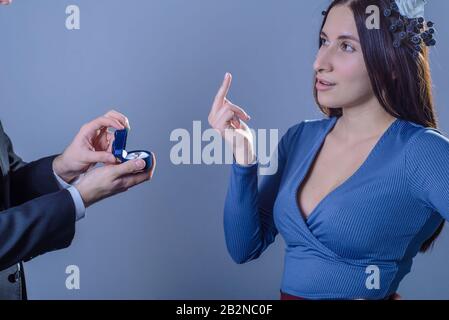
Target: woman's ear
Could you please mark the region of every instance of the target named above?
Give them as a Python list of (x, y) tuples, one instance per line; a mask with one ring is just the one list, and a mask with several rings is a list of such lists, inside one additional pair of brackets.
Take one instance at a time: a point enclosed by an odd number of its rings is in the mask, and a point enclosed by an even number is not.
[(397, 79), (396, 72), (393, 71), (393, 75), (392, 73), (393, 80), (396, 80)]

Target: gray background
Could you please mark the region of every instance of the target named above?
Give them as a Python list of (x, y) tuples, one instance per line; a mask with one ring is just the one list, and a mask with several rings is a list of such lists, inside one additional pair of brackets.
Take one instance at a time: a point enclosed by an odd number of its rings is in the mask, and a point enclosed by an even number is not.
[[(126, 114), (133, 125), (127, 146), (152, 150), (158, 155), (158, 165), (153, 181), (89, 208), (85, 219), (78, 223), (75, 239), (69, 249), (40, 256), (26, 265), (30, 298), (52, 299), (217, 299), (277, 299), (283, 263), (283, 242), (280, 237), (258, 260), (244, 265), (235, 265), (226, 252), (222, 223), (222, 211), (229, 173), (228, 165), (203, 165), (175, 166), (170, 163), (169, 152), (174, 143), (169, 140), (170, 133), (177, 128), (192, 130), (192, 120), (201, 120), (205, 129), (211, 101), (226, 71), (231, 71), (235, 77), (229, 98), (246, 109), (253, 119), (249, 124), (254, 128), (279, 128), (281, 135), (290, 126), (305, 119), (322, 118), (313, 101), (311, 87), (312, 65), (317, 48), (317, 34), (323, 10), (330, 1), (268, 0), (70, 0), (15, 0), (12, 6), (0, 8), (0, 117), (19, 155), (28, 161), (62, 151), (84, 123), (114, 108)], [(419, 255), (410, 274), (404, 280), (399, 291), (406, 298), (449, 298), (449, 228), (447, 227), (431, 254)], [(431, 0), (426, 15), (437, 23), (438, 44), (431, 54), (436, 102), (442, 131), (449, 132), (447, 60), (449, 56), (449, 25), (445, 15), (449, 10), (449, 1)], [(65, 27), (65, 7), (75, 3), (81, 8), (81, 31), (68, 31)], [(67, 290), (65, 268), (71, 264), (79, 265), (81, 272), (81, 290)]]

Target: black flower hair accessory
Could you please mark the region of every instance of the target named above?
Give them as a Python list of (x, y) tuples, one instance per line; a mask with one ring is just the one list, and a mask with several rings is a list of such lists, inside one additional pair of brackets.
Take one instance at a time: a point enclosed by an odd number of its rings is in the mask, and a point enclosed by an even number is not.
[[(393, 44), (394, 48), (405, 47), (411, 48), (411, 51), (414, 58), (417, 58), (423, 50), (422, 43), (429, 47), (436, 45), (436, 41), (434, 38), (435, 30), (433, 21), (425, 21), (424, 16), (424, 7), (428, 0), (390, 0), (389, 6), (383, 9), (383, 13), (384, 17), (388, 18), (390, 23), (389, 30), (393, 35)], [(322, 11), (322, 15), (326, 15), (327, 11)]]

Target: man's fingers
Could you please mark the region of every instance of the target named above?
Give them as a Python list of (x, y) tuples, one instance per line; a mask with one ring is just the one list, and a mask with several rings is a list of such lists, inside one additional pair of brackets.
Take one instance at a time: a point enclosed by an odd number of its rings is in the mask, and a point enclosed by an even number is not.
[(91, 142), (94, 149), (94, 150), (105, 151), (106, 151), (107, 147), (108, 147), (107, 134), (107, 129), (106, 127), (102, 127), (97, 134), (97, 136), (93, 138), (92, 142)]
[(121, 184), (125, 190), (126, 190), (137, 185), (149, 180), (149, 176), (148, 172), (140, 172), (142, 173), (131, 174), (124, 176), (120, 177), (121, 183)]
[[(120, 185), (126, 190), (132, 187), (149, 180), (152, 178), (154, 171), (156, 167), (156, 158), (154, 153), (152, 153), (152, 166), (150, 170), (148, 171), (140, 171), (143, 169), (138, 169), (137, 171), (129, 172), (123, 175), (118, 176), (117, 178), (121, 181)], [(130, 166), (130, 170), (132, 170), (132, 166)], [(132, 161), (128, 161), (127, 163), (131, 162)]]
[(114, 139), (114, 133), (110, 133), (107, 129), (108, 128), (103, 128), (98, 135), (94, 140), (92, 144), (95, 149), (95, 150), (112, 152), (112, 146)]
[(132, 187), (149, 180), (152, 178), (156, 165), (156, 158), (154, 154), (152, 152), (152, 159), (153, 161), (151, 169), (148, 171), (141, 171), (142, 169), (126, 174), (122, 175), (117, 178), (121, 180), (121, 186), (126, 190)]
[(99, 163), (114, 164), (116, 163), (116, 159), (113, 154), (108, 152), (102, 151), (91, 151), (87, 152), (86, 157), (87, 162), (92, 163)]
[(105, 114), (105, 118), (106, 117), (112, 118), (118, 120), (121, 124), (131, 130), (129, 121), (127, 117), (121, 113), (115, 110), (111, 110)]
[(108, 132), (106, 136), (108, 146), (107, 149), (108, 152), (112, 152), (112, 148), (114, 140), (114, 134)]
[(117, 119), (111, 118), (104, 116), (102, 116), (90, 122), (84, 126), (88, 132), (99, 130), (103, 128), (104, 127), (112, 127), (118, 130), (122, 130), (126, 127), (120, 123)]
[(232, 80), (232, 76), (230, 73), (226, 73), (222, 84), (218, 91), (214, 100), (212, 110), (214, 114), (223, 104), (226, 96), (227, 96)]
[(121, 164), (112, 167), (111, 170), (113, 171), (113, 175), (116, 179), (122, 176), (132, 174), (140, 171), (143, 170), (146, 164), (144, 160), (140, 159), (136, 159), (134, 160), (130, 160)]

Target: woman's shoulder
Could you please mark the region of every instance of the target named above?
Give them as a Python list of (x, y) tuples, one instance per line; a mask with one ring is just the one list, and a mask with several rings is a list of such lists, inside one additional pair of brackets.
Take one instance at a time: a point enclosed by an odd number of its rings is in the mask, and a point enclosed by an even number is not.
[(287, 132), (287, 133), (292, 134), (297, 134), (301, 132), (306, 132), (309, 134), (317, 133), (326, 128), (327, 125), (333, 120), (332, 116), (331, 118), (310, 119), (302, 120), (301, 122), (297, 123), (289, 128)]
[(442, 129), (428, 127), (406, 120), (401, 120), (404, 124), (402, 131), (406, 141), (407, 153), (411, 156), (422, 157), (426, 157), (432, 154), (444, 152), (449, 156), (449, 139)]
[(307, 119), (295, 124), (288, 129), (281, 139), (284, 145), (293, 145), (300, 144), (304, 146), (308, 143), (312, 143), (326, 128), (327, 124), (328, 126), (333, 119), (334, 118), (324, 118), (320, 119)]
[(442, 129), (439, 129), (431, 127), (427, 127), (417, 123), (410, 121), (401, 119), (404, 124), (403, 129), (403, 133), (409, 137), (412, 144), (416, 141), (422, 141), (424, 142), (428, 140), (437, 139), (448, 140), (447, 136)]

